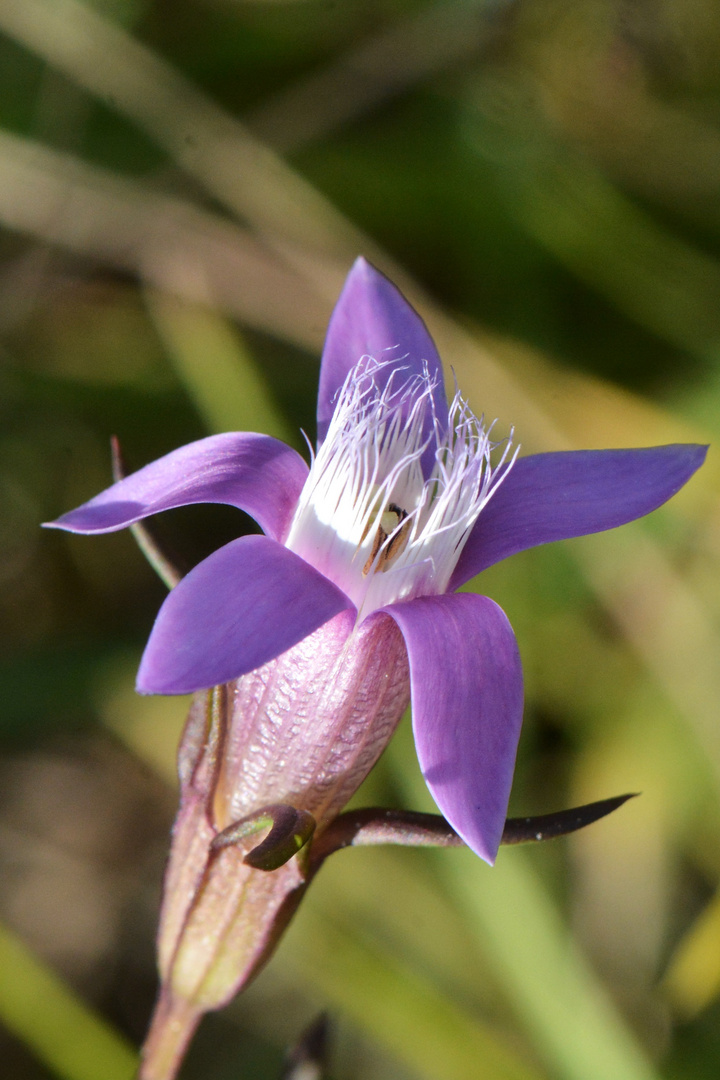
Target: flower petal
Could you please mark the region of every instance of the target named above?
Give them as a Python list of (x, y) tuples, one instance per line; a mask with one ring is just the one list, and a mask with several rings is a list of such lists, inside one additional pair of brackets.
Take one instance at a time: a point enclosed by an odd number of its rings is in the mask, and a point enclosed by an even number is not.
[(149, 464), (47, 526), (74, 532), (93, 534), (119, 530), (157, 512), (194, 503), (225, 503), (238, 507), (252, 516), (267, 534), (278, 540), (284, 539), (301, 490), (308, 473), (307, 465), (297, 452), (280, 441), (265, 435), (250, 433), (226, 433), (202, 439), (184, 446)]
[(337, 614), (354, 606), (344, 593), (301, 558), (266, 536), (244, 536), (220, 548), (197, 566), (170, 592), (158, 615), (140, 665), (136, 687), (142, 693), (176, 694), (189, 693), (229, 681), (257, 668), (293, 646)]
[(675, 444), (666, 446), (636, 449), (545, 453), (518, 459), (481, 513), (461, 554), (450, 582), (450, 589), (455, 589), (486, 568), (515, 553), (540, 544), (602, 531), (627, 523), (653, 511), (677, 492), (703, 463), (708, 449), (704, 446)]
[(409, 657), (413, 722), (416, 747), (422, 773), (438, 807), (456, 831), (475, 852), (490, 863), (494, 861), (503, 832), (523, 711), (523, 688), (521, 664), (514, 633), (503, 611), (488, 597), (468, 593), (420, 598), (381, 609), (395, 619), (404, 637)]
[[(392, 283), (363, 258), (358, 258), (352, 268), (331, 317), (324, 348), (320, 373), (317, 417), (318, 445), (323, 442), (335, 407), (336, 397), (351, 369), (366, 355), (379, 361), (388, 359), (397, 360), (397, 366), (404, 369), (406, 378), (423, 373), (424, 365), (437, 384), (433, 394), (437, 419), (442, 430), (446, 423), (447, 407), (442, 366), (437, 350), (422, 319)], [(392, 364), (381, 370), (376, 379), (379, 389), (385, 385), (396, 365)], [(428, 415), (426, 423), (428, 435), (431, 429), (432, 416)]]

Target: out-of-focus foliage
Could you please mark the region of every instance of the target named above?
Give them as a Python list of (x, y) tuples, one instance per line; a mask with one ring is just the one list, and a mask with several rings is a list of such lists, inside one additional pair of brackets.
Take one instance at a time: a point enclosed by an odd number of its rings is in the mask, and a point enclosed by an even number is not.
[[(109, 482), (109, 436), (117, 433), (131, 468), (213, 430), (258, 428), (302, 445), (301, 427), (311, 438), (318, 358), (328, 314), (352, 259), (361, 252), (392, 274), (422, 310), (472, 407), (515, 431), (525, 450), (719, 440), (720, 419), (720, 8), (710, 0), (89, 0), (0, 0), (0, 613), (3, 708), (0, 712), (0, 919), (8, 928), (0, 978), (0, 1053), (7, 1075), (20, 1080), (92, 1076), (47, 1046), (96, 1046), (98, 1079), (128, 1067), (124, 1039), (141, 1040), (154, 993), (153, 930), (173, 800), (173, 756), (186, 702), (135, 697), (132, 672), (164, 591), (125, 534), (89, 540), (40, 532), (37, 524), (77, 504)], [(337, 1021), (333, 1075), (346, 1080), (708, 1080), (720, 1071), (720, 476), (713, 450), (705, 469), (668, 507), (628, 529), (521, 554), (472, 584), (503, 603), (517, 631), (527, 675), (526, 718), (511, 811), (532, 814), (633, 789), (644, 795), (574, 839), (502, 853), (494, 871), (462, 852), (356, 851), (332, 857), (275, 959), (243, 999), (205, 1024), (182, 1072), (185, 1078), (278, 1077), (283, 1051), (322, 1008)], [(226, 507), (177, 510), (158, 523), (164, 542), (189, 566), (252, 524)], [(358, 801), (429, 808), (405, 726)]]

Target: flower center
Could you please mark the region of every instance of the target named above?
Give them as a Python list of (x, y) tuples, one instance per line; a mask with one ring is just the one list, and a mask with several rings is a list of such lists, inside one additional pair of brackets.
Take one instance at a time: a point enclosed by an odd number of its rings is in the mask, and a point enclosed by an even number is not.
[[(285, 544), (341, 587), (357, 606), (360, 620), (376, 609), (400, 599), (445, 593), (460, 552), (483, 507), (515, 461), (509, 459), (510, 439), (504, 440), (498, 461), (493, 467), (490, 456), (499, 447), (457, 392), (445, 417), (436, 416), (433, 394), (435, 385), (427, 371), (411, 377), (400, 363), (364, 357), (349, 373), (340, 392), (325, 441), (315, 455)], [(390, 365), (393, 369), (380, 387), (377, 375)]]

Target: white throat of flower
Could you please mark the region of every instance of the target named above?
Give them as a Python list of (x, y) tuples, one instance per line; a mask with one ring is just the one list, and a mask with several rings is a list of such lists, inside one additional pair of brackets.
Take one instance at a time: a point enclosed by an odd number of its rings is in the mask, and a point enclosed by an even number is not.
[[(509, 460), (510, 439), (505, 440), (498, 462), (491, 464), (491, 455), (498, 447), (457, 391), (449, 407), (446, 430), (435, 414), (433, 395), (435, 384), (427, 371), (408, 377), (406, 368), (394, 361), (379, 362), (365, 356), (349, 373), (339, 394), (327, 436), (313, 460), (285, 544), (336, 583), (357, 606), (359, 621), (377, 608), (403, 599), (444, 593), (466, 540), (481, 511), (516, 459)], [(429, 447), (435, 462), (427, 479), (423, 475), (422, 460)], [(387, 366), (394, 367), (382, 390), (377, 386), (376, 375)]]

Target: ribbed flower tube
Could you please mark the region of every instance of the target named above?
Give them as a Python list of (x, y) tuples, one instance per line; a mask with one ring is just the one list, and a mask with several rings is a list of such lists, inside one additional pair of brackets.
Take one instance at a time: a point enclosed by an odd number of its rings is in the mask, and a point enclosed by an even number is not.
[(403, 639), (394, 621), (381, 613), (357, 627), (350, 612), (343, 612), (289, 651), (255, 671), (207, 695), (196, 696), (180, 751), (182, 795), (166, 877), (159, 935), (159, 961), (163, 992), (157, 1015), (157, 1038), (149, 1037), (145, 1050), (142, 1080), (168, 1077), (168, 1042), (184, 1046), (202, 1012), (222, 1006), (264, 965), (305, 890), (306, 871), (303, 851), (273, 872), (255, 869), (243, 863), (243, 857), (258, 841), (257, 837), (213, 850), (215, 836), (269, 803), (286, 803), (315, 816), (319, 834), (344, 806), (382, 753), (408, 703), (410, 691), (407, 655)]

